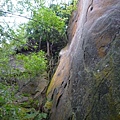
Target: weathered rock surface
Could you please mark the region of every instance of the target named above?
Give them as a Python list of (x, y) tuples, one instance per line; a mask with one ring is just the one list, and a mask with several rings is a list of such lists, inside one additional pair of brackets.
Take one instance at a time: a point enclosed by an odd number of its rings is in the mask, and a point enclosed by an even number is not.
[[(18, 79), (17, 77), (9, 80), (12, 83), (10, 84), (15, 83), (18, 85), (18, 90), (15, 95), (15, 96), (17, 99), (18, 97), (17, 102), (22, 103), (26, 102), (30, 103), (32, 101), (38, 100), (39, 102), (39, 106), (36, 107), (38, 107), (42, 105), (42, 107), (45, 101), (46, 101), (46, 97), (45, 95), (47, 88), (47, 87), (49, 83), (47, 76), (47, 74), (45, 71), (44, 74), (38, 75), (40, 76), (30, 77), (31, 76), (24, 78), (24, 77), (22, 78), (21, 76), (21, 78), (18, 76)], [(12, 68), (17, 69), (19, 70), (19, 74), (18, 75), (19, 75), (21, 75), (25, 73), (25, 69), (23, 65), (22, 60), (20, 63), (22, 64), (15, 64), (17, 63), (16, 59), (12, 56), (11, 55), (10, 61), (9, 63)], [(12, 74), (15, 76), (16, 75), (18, 74), (17, 73), (13, 73), (15, 72), (11, 73)], [(26, 104), (26, 107), (28, 107), (31, 105), (28, 104), (28, 106)]]
[(80, 0), (78, 4), (78, 9), (75, 14), (76, 15), (71, 22), (71, 25), (69, 33), (69, 39), (72, 39), (70, 43), (66, 48), (62, 50), (60, 62), (58, 67), (49, 86), (47, 93), (47, 97), (52, 100), (53, 104), (51, 110), (51, 114), (50, 119), (53, 120), (120, 120), (120, 0)]

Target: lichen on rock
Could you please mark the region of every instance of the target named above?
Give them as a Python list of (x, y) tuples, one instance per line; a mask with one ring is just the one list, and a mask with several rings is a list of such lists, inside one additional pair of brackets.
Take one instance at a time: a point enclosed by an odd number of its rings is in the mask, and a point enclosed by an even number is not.
[(70, 38), (69, 46), (65, 55), (66, 56), (61, 57), (59, 65), (48, 89), (47, 96), (50, 99), (52, 99), (53, 103), (51, 110), (51, 120), (71, 120), (74, 112), (75, 120), (119, 120), (120, 118), (120, 58), (120, 0), (79, 0), (78, 4), (78, 8), (75, 16), (71, 18), (73, 22), (69, 24), (69, 40)]

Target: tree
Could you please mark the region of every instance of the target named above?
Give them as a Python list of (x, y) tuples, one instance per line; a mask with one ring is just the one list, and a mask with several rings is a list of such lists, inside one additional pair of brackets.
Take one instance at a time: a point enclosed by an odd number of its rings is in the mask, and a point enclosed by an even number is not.
[[(56, 15), (51, 9), (47, 8), (43, 7), (45, 8), (40, 8), (39, 10), (35, 11), (34, 12), (33, 16), (33, 20), (30, 21), (27, 26), (27, 34), (28, 40), (32, 40), (31, 39), (37, 43), (39, 47), (38, 49), (40, 50), (41, 46), (41, 43), (42, 41), (47, 43), (47, 53), (49, 57), (50, 55), (50, 42), (53, 46), (54, 43), (60, 42), (60, 38), (59, 37), (63, 38), (64, 30), (65, 25), (63, 20), (60, 17), (56, 16)], [(35, 22), (36, 21), (38, 22)]]

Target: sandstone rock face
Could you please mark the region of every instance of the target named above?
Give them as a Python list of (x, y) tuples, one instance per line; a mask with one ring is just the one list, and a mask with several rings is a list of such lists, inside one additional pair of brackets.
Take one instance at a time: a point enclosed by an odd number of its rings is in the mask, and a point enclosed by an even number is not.
[(58, 67), (49, 86), (47, 93), (47, 96), (53, 103), (51, 110), (51, 114), (50, 119), (53, 120), (120, 120), (120, 0), (79, 0), (78, 5), (78, 9), (76, 12), (76, 17), (72, 17), (74, 18), (72, 26), (70, 25), (69, 38), (72, 39), (69, 45), (64, 49), (62, 51), (60, 62)]

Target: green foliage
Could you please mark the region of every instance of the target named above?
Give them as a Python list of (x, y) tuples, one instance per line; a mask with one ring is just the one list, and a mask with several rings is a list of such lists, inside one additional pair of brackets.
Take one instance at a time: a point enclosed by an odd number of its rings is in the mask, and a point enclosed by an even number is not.
[(27, 27), (27, 32), (28, 38), (30, 37), (35, 40), (39, 40), (40, 38), (41, 37), (43, 41), (47, 41), (56, 42), (54, 41), (58, 39), (57, 38), (58, 34), (59, 36), (63, 34), (64, 33), (64, 29), (65, 25), (63, 18), (62, 20), (59, 16), (55, 16), (57, 15), (50, 9), (45, 7), (43, 7), (39, 9), (38, 10), (33, 12), (33, 16), (32, 20), (28, 22)]
[(16, 62), (19, 66), (22, 62), (22, 64), (24, 68), (24, 76), (26, 73), (26, 76), (30, 76), (35, 77), (33, 76), (39, 75), (45, 72), (47, 67), (47, 60), (45, 58), (45, 53), (42, 51), (37, 52), (39, 53), (32, 53), (28, 55), (20, 54), (19, 54), (16, 56), (17, 62)]
[(0, 84), (0, 107), (5, 104), (8, 103), (10, 103), (12, 100), (12, 96), (13, 98), (12, 93), (10, 90), (10, 86), (7, 86), (1, 83)]
[(17, 106), (14, 105), (13, 101), (15, 100), (14, 96), (14, 92), (12, 91), (12, 87), (10, 86), (5, 85), (1, 83), (0, 84), (0, 119), (5, 120), (9, 119), (10, 120), (13, 118), (16, 118), (16, 116), (20, 111)]
[(13, 87), (14, 86), (8, 86), (1, 83), (0, 84), (0, 119), (3, 120), (34, 120), (32, 119), (37, 120), (42, 120), (43, 118), (47, 118), (47, 114), (45, 113), (41, 113), (38, 111), (37, 111), (33, 108), (28, 109), (23, 107), (17, 103), (15, 98), (14, 96), (14, 92), (12, 91)]
[(66, 27), (67, 26), (71, 15), (74, 10), (76, 10), (77, 6), (76, 8), (77, 0), (75, 2), (75, 0), (70, 4), (69, 5), (64, 3), (63, 3), (55, 5), (56, 4), (51, 4), (50, 7), (56, 14), (58, 16), (62, 18), (60, 19), (63, 19), (65, 23)]
[[(14, 78), (17, 77), (19, 79), (24, 76), (24, 78), (27, 78), (28, 76), (33, 77), (37, 75), (43, 74), (46, 70), (47, 66), (47, 61), (45, 57), (45, 53), (42, 51), (37, 52), (39, 53), (32, 53), (28, 55), (20, 54), (16, 55), (12, 55), (14, 52), (11, 47), (12, 47), (11, 44), (4, 43), (6, 44), (1, 44), (3, 45), (0, 49), (0, 78), (3, 79), (7, 79), (9, 80), (14, 77)], [(24, 70), (21, 70), (22, 69)]]
[(38, 114), (35, 119), (35, 120), (39, 120), (46, 119), (47, 118), (47, 114), (45, 113), (40, 113), (42, 114)]
[(0, 49), (0, 78), (2, 78), (7, 79), (5, 78), (9, 76), (6, 76), (9, 74), (10, 76), (12, 69), (9, 63), (10, 61), (10, 56), (12, 53), (12, 49), (11, 51), (10, 47), (8, 43), (3, 43), (1, 48)]
[(37, 120), (42, 120), (43, 118), (47, 118), (47, 114), (45, 113), (39, 113), (39, 111), (36, 111), (34, 108), (28, 109), (23, 108), (17, 105), (11, 104), (6, 104), (0, 108), (0, 119), (3, 120), (34, 120), (32, 119)]

